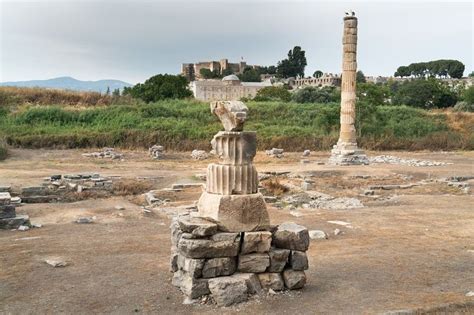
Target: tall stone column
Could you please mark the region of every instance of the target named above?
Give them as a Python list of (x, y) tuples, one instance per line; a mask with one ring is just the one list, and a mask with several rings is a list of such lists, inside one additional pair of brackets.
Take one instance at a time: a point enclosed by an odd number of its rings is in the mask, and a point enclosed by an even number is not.
[(344, 18), (343, 47), (342, 79), (341, 88), (340, 130), (339, 142), (332, 149), (329, 163), (337, 165), (356, 165), (369, 163), (366, 155), (357, 145), (355, 124), (356, 118), (356, 95), (357, 47), (357, 25), (358, 21), (353, 12), (347, 14)]
[(269, 218), (264, 199), (262, 194), (258, 192), (258, 175), (253, 163), (253, 159), (256, 153), (256, 133), (251, 131), (243, 131), (243, 126), (246, 119), (248, 110), (244, 103), (237, 101), (220, 101), (211, 103), (211, 111), (220, 118), (225, 130), (217, 133), (211, 143), (214, 151), (220, 159), (219, 163), (208, 164), (206, 190), (201, 196), (198, 202), (199, 216), (216, 222), (221, 230), (231, 232), (256, 231), (269, 227)]

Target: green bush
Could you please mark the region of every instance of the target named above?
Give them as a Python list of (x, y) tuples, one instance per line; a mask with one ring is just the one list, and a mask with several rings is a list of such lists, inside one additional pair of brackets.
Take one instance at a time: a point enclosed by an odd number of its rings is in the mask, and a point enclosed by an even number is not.
[(168, 99), (181, 99), (191, 97), (192, 93), (188, 88), (188, 84), (185, 77), (177, 75), (159, 74), (147, 79), (144, 83), (140, 83), (130, 88), (124, 88), (123, 95), (131, 95), (132, 97), (140, 99), (148, 103)]
[(459, 112), (474, 112), (474, 103), (470, 103), (463, 101), (459, 102), (454, 106), (454, 111)]
[(294, 102), (301, 103), (325, 103), (336, 102), (340, 101), (340, 90), (334, 87), (304, 87), (306, 88), (299, 89), (294, 92), (292, 98)]
[(469, 104), (474, 104), (474, 86), (471, 86), (465, 90), (462, 94), (462, 97), (465, 102)]
[(426, 109), (437, 108), (444, 108), (454, 106), (457, 101), (457, 97), (455, 93), (451, 91), (439, 81), (434, 79), (416, 79), (414, 80), (407, 80), (397, 86), (392, 98), (392, 103), (395, 105), (407, 105)]
[(258, 91), (256, 97), (253, 99), (256, 101), (278, 101), (289, 102), (291, 99), (291, 94), (288, 90), (283, 87), (271, 86), (267, 87), (264, 87)]
[(7, 146), (5, 141), (4, 140), (0, 140), (0, 161), (6, 159), (6, 158), (8, 154)]

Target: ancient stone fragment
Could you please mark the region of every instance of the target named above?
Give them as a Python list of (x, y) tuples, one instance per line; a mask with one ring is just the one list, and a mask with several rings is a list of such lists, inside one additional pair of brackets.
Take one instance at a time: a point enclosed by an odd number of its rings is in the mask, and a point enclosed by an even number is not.
[(205, 260), (203, 259), (194, 259), (185, 257), (181, 255), (178, 255), (177, 261), (177, 265), (178, 269), (183, 271), (190, 276), (194, 278), (198, 278), (202, 277), (202, 271), (204, 266)]
[(181, 236), (183, 233), (181, 229), (180, 228), (177, 217), (173, 217), (171, 221), (170, 227), (171, 233), (171, 239), (172, 247), (177, 247), (178, 242), (181, 237)]
[(211, 108), (211, 112), (215, 114), (221, 121), (226, 131), (243, 131), (243, 126), (247, 117), (248, 108), (243, 102), (239, 101), (217, 101), (210, 104)]
[(308, 259), (306, 253), (301, 251), (291, 251), (290, 262), (291, 268), (294, 270), (298, 271), (307, 270), (308, 268)]
[(237, 256), (240, 244), (240, 235), (237, 233), (219, 233), (214, 235), (209, 239), (189, 239), (181, 238), (178, 243), (178, 249), (180, 254), (190, 258), (205, 258), (228, 257)]
[(12, 218), (16, 216), (15, 206), (11, 204), (3, 204), (5, 205), (0, 205), (0, 219), (7, 218)]
[(270, 261), (270, 265), (268, 269), (266, 270), (269, 272), (282, 272), (287, 264), (290, 253), (290, 250), (286, 249), (283, 249), (271, 248), (269, 252)]
[(240, 254), (247, 254), (256, 252), (260, 253), (264, 253), (269, 251), (271, 244), (272, 240), (272, 236), (271, 232), (265, 231), (261, 231), (257, 232), (245, 232), (243, 238), (242, 246)]
[(181, 216), (183, 217), (179, 217), (178, 222), (180, 228), (183, 232), (190, 233), (197, 236), (210, 236), (217, 233), (217, 224), (201, 218), (195, 217), (185, 216)]
[(263, 289), (271, 289), (275, 291), (280, 291), (284, 289), (284, 283), (282, 277), (280, 273), (259, 273), (257, 275), (261, 285)]
[(245, 273), (246, 272), (259, 273), (264, 272), (270, 264), (269, 255), (266, 253), (253, 253), (255, 254), (239, 255), (238, 262), (238, 270)]
[(259, 294), (262, 292), (262, 288), (259, 280), (256, 274), (252, 273), (236, 273), (232, 275), (234, 276), (232, 277), (237, 277), (245, 280), (245, 281), (247, 285), (247, 289), (249, 294)]
[(210, 293), (208, 285), (208, 279), (197, 279), (192, 277), (184, 272), (178, 274), (182, 277), (178, 280), (176, 280), (176, 283), (179, 283), (179, 286), (182, 292), (190, 298), (194, 299)]
[(209, 280), (209, 289), (213, 298), (216, 302), (218, 306), (229, 306), (233, 304), (242, 302), (248, 300), (247, 287), (246, 280), (239, 277), (229, 276), (226, 277), (222, 277), (214, 278)]
[(11, 198), (11, 196), (9, 192), (0, 192), (0, 205), (6, 205), (10, 204)]
[(278, 248), (282, 248), (294, 250), (305, 251), (309, 248), (309, 235), (308, 230), (304, 227), (291, 222), (285, 223), (279, 225), (277, 229), (273, 235), (273, 245)]
[(170, 262), (170, 270), (171, 272), (175, 272), (178, 271), (178, 259), (179, 255), (176, 249), (172, 247), (171, 249)]
[(304, 272), (305, 271), (297, 271), (290, 269), (288, 269), (283, 272), (283, 277), (285, 286), (289, 289), (299, 289), (303, 287), (306, 283), (306, 276)]
[(203, 267), (202, 272), (202, 278), (211, 278), (215, 277), (232, 275), (235, 271), (237, 265), (235, 257), (222, 257), (220, 258), (214, 258), (206, 260)]
[(0, 229), (15, 229), (22, 225), (30, 225), (29, 218), (27, 215), (16, 215), (15, 217), (9, 218), (0, 219)]

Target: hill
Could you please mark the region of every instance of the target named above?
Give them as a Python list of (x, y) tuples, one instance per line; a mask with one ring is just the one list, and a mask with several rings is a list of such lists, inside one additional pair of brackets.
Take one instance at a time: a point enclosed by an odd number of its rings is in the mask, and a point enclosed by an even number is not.
[(106, 92), (108, 87), (112, 91), (117, 88), (121, 90), (125, 87), (129, 87), (133, 85), (124, 81), (116, 80), (109, 80), (87, 81), (83, 81), (75, 79), (71, 77), (59, 77), (57, 78), (42, 80), (19, 81), (15, 82), (6, 82), (0, 83), (0, 86), (28, 87), (37, 87), (46, 88), (63, 89), (81, 91), (93, 91), (102, 93)]

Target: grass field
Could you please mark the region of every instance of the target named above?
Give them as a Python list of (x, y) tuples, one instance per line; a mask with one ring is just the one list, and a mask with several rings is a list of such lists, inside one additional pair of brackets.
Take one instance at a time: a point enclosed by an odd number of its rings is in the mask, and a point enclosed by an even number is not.
[[(208, 104), (192, 100), (170, 100), (151, 104), (78, 106), (78, 104), (40, 105), (32, 103), (10, 105), (5, 101), (0, 108), (0, 136), (4, 137), (9, 145), (30, 148), (68, 148), (113, 146), (131, 148), (148, 147), (154, 144), (161, 144), (169, 149), (182, 150), (191, 150), (197, 148), (208, 149), (210, 139), (221, 127), (217, 118), (211, 115)], [(367, 106), (360, 104), (357, 125), (361, 145), (368, 149), (390, 150), (395, 149), (474, 149), (473, 114), (460, 113), (430, 112), (403, 106)], [(319, 149), (327, 150), (337, 141), (339, 125), (339, 104), (305, 104), (274, 102), (248, 102), (250, 113), (246, 129), (258, 131), (258, 148), (282, 147), (287, 150)]]

